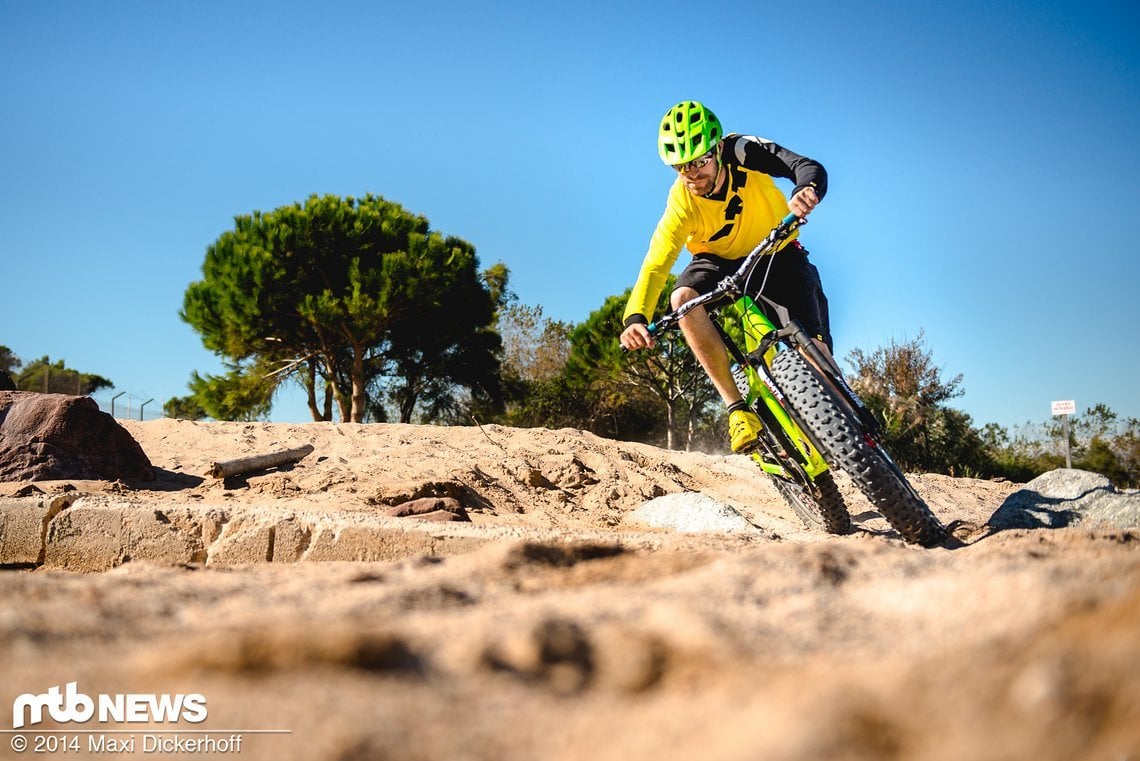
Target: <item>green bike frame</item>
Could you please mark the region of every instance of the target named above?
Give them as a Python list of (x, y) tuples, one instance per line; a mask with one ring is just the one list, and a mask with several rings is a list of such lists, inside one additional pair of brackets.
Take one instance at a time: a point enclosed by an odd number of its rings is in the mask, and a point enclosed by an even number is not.
[[(740, 319), (744, 331), (746, 348), (745, 366), (748, 383), (748, 391), (745, 401), (760, 413), (765, 425), (776, 424), (786, 435), (786, 439), (794, 446), (796, 456), (804, 470), (812, 479), (828, 471), (829, 467), (816, 447), (790, 416), (774, 392), (775, 384), (766, 381), (767, 367), (775, 356), (776, 346), (770, 346), (762, 357), (757, 354), (764, 336), (776, 329), (774, 325), (761, 311), (750, 297), (745, 295), (732, 304), (732, 308)], [(759, 452), (753, 452), (750, 456), (765, 472), (788, 479), (790, 475), (780, 463), (766, 460)], [(728, 336), (724, 337), (729, 345)]]

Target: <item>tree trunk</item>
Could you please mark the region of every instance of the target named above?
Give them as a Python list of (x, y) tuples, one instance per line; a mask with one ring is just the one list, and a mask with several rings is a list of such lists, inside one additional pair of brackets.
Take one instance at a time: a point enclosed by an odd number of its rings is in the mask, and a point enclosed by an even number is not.
[(326, 402), (325, 406), (326, 420), (332, 420), (331, 405), (327, 396), (331, 393), (336, 402), (341, 422), (350, 422), (350, 411), (347, 397), (341, 390), (338, 381), (338, 369), (333, 360), (333, 356), (326, 348), (322, 350), (321, 360), (324, 364), (326, 376)]
[(340, 422), (350, 422), (351, 418), (351, 413), (348, 396), (342, 393), (338, 384), (335, 379), (334, 369), (329, 367), (331, 380), (328, 383), (336, 402), (340, 416)]
[(411, 423), (416, 404), (418, 400), (418, 395), (414, 390), (410, 382), (405, 388), (405, 392), (402, 396), (400, 402), (400, 423)]
[(305, 377), (304, 383), (307, 395), (307, 403), (311, 416), (314, 421), (318, 421), (322, 420), (316, 402), (316, 395), (315, 390), (317, 374), (316, 373), (316, 363), (311, 359), (308, 363), (308, 371)]
[(365, 386), (364, 349), (362, 345), (353, 344), (351, 423), (362, 423), (366, 412), (367, 398)]

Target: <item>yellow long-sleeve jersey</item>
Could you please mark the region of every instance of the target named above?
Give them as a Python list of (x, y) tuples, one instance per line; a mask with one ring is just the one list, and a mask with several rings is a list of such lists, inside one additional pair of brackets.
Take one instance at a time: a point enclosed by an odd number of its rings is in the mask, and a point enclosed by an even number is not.
[(726, 185), (720, 192), (707, 197), (693, 196), (679, 175), (670, 188), (665, 210), (654, 232), (624, 313), (624, 323), (648, 322), (666, 280), (682, 248), (687, 247), (691, 254), (709, 253), (727, 259), (737, 259), (747, 255), (789, 211), (787, 199), (774, 182), (773, 176), (795, 181), (793, 193), (807, 186), (813, 186), (821, 199), (826, 192), (827, 176), (822, 165), (762, 138), (734, 134), (726, 136), (721, 145), (721, 162), (728, 175)]

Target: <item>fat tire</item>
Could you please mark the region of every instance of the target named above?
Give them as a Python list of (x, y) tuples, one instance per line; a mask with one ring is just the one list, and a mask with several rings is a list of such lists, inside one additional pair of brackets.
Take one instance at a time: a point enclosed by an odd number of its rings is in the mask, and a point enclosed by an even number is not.
[(847, 473), (868, 499), (905, 541), (927, 547), (939, 545), (947, 540), (946, 529), (880, 448), (870, 442), (858, 420), (820, 377), (819, 373), (797, 351), (787, 350), (776, 355), (771, 368), (772, 375), (801, 422), (815, 438), (826, 460)]
[(849, 534), (852, 529), (851, 519), (842, 496), (830, 473), (824, 473), (812, 479), (819, 496), (811, 494), (801, 485), (793, 481), (774, 475), (770, 476), (780, 494), (808, 529), (824, 531), (831, 534), (840, 535)]

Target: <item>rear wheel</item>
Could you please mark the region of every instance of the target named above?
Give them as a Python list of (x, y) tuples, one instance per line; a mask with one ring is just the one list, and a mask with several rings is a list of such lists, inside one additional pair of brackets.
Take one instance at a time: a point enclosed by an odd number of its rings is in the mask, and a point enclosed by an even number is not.
[(911, 486), (886, 453), (867, 435), (847, 405), (839, 399), (814, 368), (797, 351), (783, 351), (778, 354), (772, 364), (772, 375), (786, 396), (789, 405), (817, 440), (824, 458), (847, 473), (873, 505), (906, 541), (928, 547), (938, 545), (947, 539), (946, 530)]
[(815, 490), (810, 490), (798, 483), (775, 475), (771, 476), (777, 490), (808, 529), (822, 530), (832, 534), (848, 534), (851, 530), (851, 518), (842, 497), (830, 473), (824, 473), (814, 479)]

